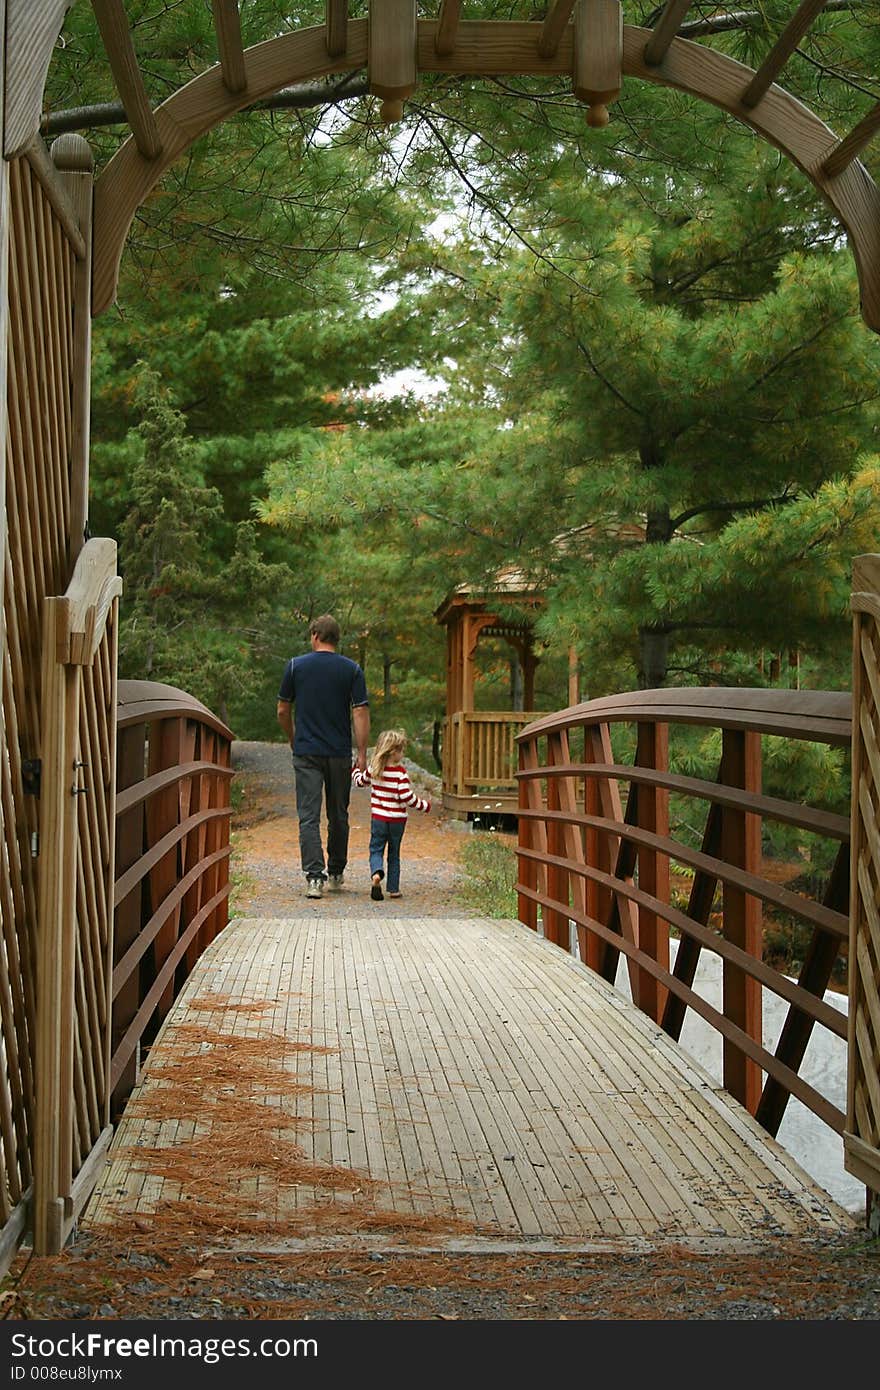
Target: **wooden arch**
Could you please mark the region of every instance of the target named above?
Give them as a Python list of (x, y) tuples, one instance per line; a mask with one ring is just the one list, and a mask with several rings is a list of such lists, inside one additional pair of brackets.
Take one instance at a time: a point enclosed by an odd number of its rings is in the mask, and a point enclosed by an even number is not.
[[(242, 51), (233, 69), (228, 59), (195, 78), (152, 112), (146, 135), (134, 133), (119, 149), (96, 184), (93, 310), (98, 315), (114, 301), (122, 251), (135, 212), (169, 167), (196, 140), (232, 114), (296, 82), (368, 67), (372, 89), (382, 95), (413, 90), (418, 72), (443, 72), (464, 75), (572, 75), (575, 92), (586, 100), (597, 95), (610, 99), (616, 91), (584, 86), (585, 45), (592, 41), (591, 13), (607, 14), (610, 0), (579, 0), (575, 24), (566, 22), (552, 46), (541, 41), (549, 22), (460, 22), (444, 43), (444, 18), (417, 21), (412, 0), (373, 0), (371, 18), (338, 23), (332, 45), (329, 24), (295, 31)], [(809, 109), (772, 81), (755, 102), (754, 89), (761, 73), (693, 41), (671, 37), (656, 62), (652, 49), (663, 22), (654, 30), (622, 25), (617, 80), (624, 75), (662, 84), (701, 98), (730, 113), (784, 153), (807, 175), (835, 212), (847, 234), (859, 276), (862, 314), (868, 327), (880, 333), (880, 190), (852, 151), (866, 141), (870, 129), (842, 140)], [(397, 76), (385, 83), (377, 81), (377, 18), (393, 17), (398, 56), (392, 65)], [(408, 21), (412, 52), (399, 42)], [(620, 8), (611, 0), (618, 23)]]
[[(828, 0), (802, 0), (757, 71), (678, 33), (694, 0), (667, 0), (653, 29), (624, 25), (621, 0), (553, 0), (541, 21), (469, 21), (461, 19), (462, 0), (441, 0), (437, 19), (417, 19), (417, 0), (370, 0), (369, 19), (349, 20), (347, 0), (327, 0), (326, 24), (294, 31), (244, 49), (238, 0), (211, 0), (220, 61), (153, 110), (138, 64), (123, 0), (90, 0), (132, 132), (96, 183), (93, 313), (103, 312), (115, 299), (121, 253), (136, 210), (172, 164), (196, 140), (232, 114), (297, 82), (367, 68), (371, 90), (382, 98), (385, 119), (396, 119), (423, 71), (470, 75), (571, 76), (574, 94), (589, 106), (589, 124), (602, 125), (625, 75), (673, 87), (727, 111), (790, 158), (826, 199), (848, 235), (860, 282), (862, 315), (869, 328), (880, 333), (880, 191), (857, 155), (880, 128), (880, 102), (842, 139), (775, 81)], [(42, 96), (52, 52), (72, 0), (0, 0), (5, 19), (5, 159), (20, 155), (38, 133)]]

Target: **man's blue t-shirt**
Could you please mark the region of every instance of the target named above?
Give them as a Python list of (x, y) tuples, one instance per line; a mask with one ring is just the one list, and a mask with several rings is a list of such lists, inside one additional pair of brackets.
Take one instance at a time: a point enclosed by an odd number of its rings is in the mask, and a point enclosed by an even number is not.
[(351, 707), (369, 704), (364, 673), (356, 662), (338, 653), (329, 651), (313, 651), (289, 660), (282, 678), (278, 699), (292, 702), (294, 706), (294, 756), (352, 757)]

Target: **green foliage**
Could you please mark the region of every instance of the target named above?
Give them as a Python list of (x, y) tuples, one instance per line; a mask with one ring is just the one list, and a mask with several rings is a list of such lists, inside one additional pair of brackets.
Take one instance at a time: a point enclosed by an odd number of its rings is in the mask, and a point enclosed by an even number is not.
[(120, 528), (120, 568), (124, 584), (119, 643), (120, 672), (125, 677), (163, 680), (187, 689), (227, 720), (235, 718), (237, 702), (248, 693), (255, 668), (259, 666), (266, 635), (259, 624), (268, 617), (275, 588), (288, 577), (282, 567), (265, 564), (257, 550), (254, 523), (244, 522), (236, 529), (231, 555), (211, 551), (209, 537), (223, 505), (216, 489), (205, 486), (198, 450), (187, 434), (184, 418), (172, 407), (155, 373), (143, 368), (134, 402), (142, 419), (124, 442), (125, 455), (133, 460), (130, 477), (131, 503)]
[(459, 891), (464, 904), (483, 916), (511, 920), (517, 920), (517, 900), (515, 886), (517, 879), (517, 861), (512, 839), (493, 832), (475, 831), (469, 834), (463, 845), (461, 861), (466, 876)]
[[(445, 701), (443, 635), (431, 616), (458, 583), (485, 584), (511, 563), (544, 597), (537, 705), (564, 704), (569, 646), (578, 652), (583, 692), (595, 695), (640, 684), (767, 684), (765, 654), (799, 648), (803, 682), (840, 687), (848, 682), (848, 583), (853, 554), (878, 547), (877, 344), (860, 322), (854, 269), (831, 214), (799, 172), (721, 112), (660, 86), (628, 80), (606, 131), (589, 130), (565, 80), (454, 81), (425, 75), (400, 127), (382, 129), (371, 97), (301, 110), (246, 109), (197, 142), (141, 207), (123, 261), (118, 307), (95, 323), (91, 533), (118, 535), (125, 578), (123, 669), (189, 687), (229, 718), (240, 737), (274, 736), (274, 697), (283, 661), (304, 646), (308, 618), (325, 609), (340, 617), (346, 649), (365, 664), (373, 708), (406, 724), (425, 747)], [(833, 125), (850, 126), (867, 108), (865, 77), (877, 72), (879, 33), (857, 10), (823, 15), (787, 65), (786, 82)], [(196, 0), (160, 6), (134, 0), (126, 7), (152, 96), (160, 98), (217, 59), (209, 6)], [(72, 7), (50, 76), (49, 110), (115, 95), (89, 6)], [(788, 14), (780, 0), (710, 41), (743, 61), (760, 62)], [(251, 0), (241, 11), (246, 44), (325, 18), (317, 2), (291, 12), (280, 0)], [(481, 644), (478, 708), (509, 703), (506, 649)], [(378, 385), (402, 368), (426, 370), (437, 384), (429, 401)], [(119, 129), (88, 131), (101, 169), (121, 138)], [(626, 19), (648, 19), (655, 8), (638, 0)], [(477, 0), (473, 14), (497, 18), (497, 5)]]

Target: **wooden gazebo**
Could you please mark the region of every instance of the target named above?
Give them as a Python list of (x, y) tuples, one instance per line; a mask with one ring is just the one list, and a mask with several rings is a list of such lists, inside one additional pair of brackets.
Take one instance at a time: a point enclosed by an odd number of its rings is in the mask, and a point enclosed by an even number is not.
[[(446, 627), (446, 659), (447, 693), (442, 745), (442, 795), (444, 807), (458, 818), (471, 819), (512, 814), (516, 811), (516, 734), (535, 717), (534, 702), (535, 672), (538, 661), (534, 648), (533, 619), (542, 598), (519, 572), (511, 569), (498, 576), (492, 587), (474, 588), (462, 584), (449, 594), (433, 613), (437, 622)], [(512, 650), (511, 709), (477, 710), (474, 703), (477, 683), (477, 649), (480, 638), (501, 638)]]

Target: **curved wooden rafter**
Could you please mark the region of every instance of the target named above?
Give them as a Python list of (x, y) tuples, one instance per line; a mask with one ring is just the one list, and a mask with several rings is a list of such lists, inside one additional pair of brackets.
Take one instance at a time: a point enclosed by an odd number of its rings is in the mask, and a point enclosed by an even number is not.
[[(132, 137), (119, 149), (96, 184), (94, 292), (93, 311), (97, 316), (114, 301), (122, 249), (136, 211), (170, 166), (197, 139), (235, 112), (292, 84), (367, 66), (368, 20), (349, 20), (345, 50), (332, 57), (328, 50), (328, 29), (324, 25), (289, 33), (244, 51), (246, 89), (230, 92), (219, 64), (194, 79), (159, 106), (154, 113), (162, 147), (155, 159), (144, 158)], [(646, 60), (653, 31), (624, 25), (622, 75), (668, 86), (708, 101), (731, 114), (789, 157), (825, 197), (848, 235), (859, 278), (863, 319), (872, 330), (880, 333), (880, 191), (858, 159), (850, 161), (836, 174), (828, 174), (829, 161), (842, 142), (814, 113), (781, 88), (772, 84), (753, 108), (742, 103), (755, 74), (752, 69), (723, 54), (688, 40), (673, 38), (658, 64)], [(475, 75), (560, 75), (573, 72), (574, 60), (573, 24), (568, 24), (553, 52), (543, 59), (538, 52), (543, 25), (537, 22), (457, 22), (450, 52), (437, 51), (448, 46), (441, 19), (418, 21), (417, 70)]]
[(2, 56), (5, 66), (5, 117), (3, 127), (3, 153), (6, 160), (21, 156), (39, 129), (45, 83), (53, 52), (66, 15), (75, 0), (47, 0), (40, 6), (34, 6), (34, 0), (6, 0), (5, 51)]

